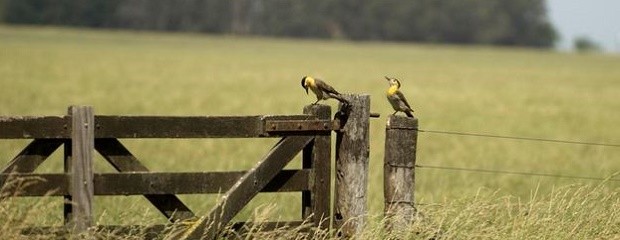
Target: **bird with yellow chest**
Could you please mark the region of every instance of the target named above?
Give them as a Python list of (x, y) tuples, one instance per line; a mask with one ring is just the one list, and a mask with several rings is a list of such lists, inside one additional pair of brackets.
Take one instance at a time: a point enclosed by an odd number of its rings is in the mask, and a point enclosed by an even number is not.
[(318, 100), (312, 104), (317, 104), (320, 100), (324, 100), (332, 98), (337, 100), (341, 102), (346, 105), (349, 105), (349, 103), (346, 99), (342, 97), (340, 93), (331, 86), (319, 79), (314, 78), (309, 76), (304, 76), (301, 81), (301, 85), (305, 90), (308, 95), (309, 88), (316, 96)]
[(389, 84), (389, 87), (386, 94), (388, 100), (392, 106), (395, 111), (393, 115), (400, 111), (405, 113), (409, 117), (414, 117), (413, 114), (414, 111), (411, 108), (405, 97), (400, 90), (401, 84), (399, 80), (395, 78), (391, 78), (386, 76), (385, 77)]

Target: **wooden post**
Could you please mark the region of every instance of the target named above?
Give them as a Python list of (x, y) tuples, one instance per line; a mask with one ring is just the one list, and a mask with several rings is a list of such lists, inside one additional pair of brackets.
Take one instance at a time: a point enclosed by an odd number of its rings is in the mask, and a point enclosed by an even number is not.
[[(331, 170), (331, 132), (325, 132), (325, 134), (315, 136), (314, 140), (304, 148), (303, 153), (302, 167), (305, 169), (312, 169), (310, 184), (311, 191), (302, 191), (302, 219), (306, 219), (310, 217), (315, 226), (325, 230), (329, 229), (330, 206), (331, 184), (330, 180)], [(318, 119), (327, 120), (331, 119), (331, 108), (326, 105), (309, 105), (304, 108), (304, 114), (315, 115)]]
[(414, 221), (415, 210), (414, 205), (415, 169), (418, 119), (409, 117), (392, 115), (388, 117), (386, 128), (385, 153), (384, 164), (384, 193), (385, 205), (386, 229), (390, 231), (398, 229), (406, 230), (409, 225)]
[(343, 106), (341, 103), (340, 110), (335, 116), (340, 119), (341, 129), (337, 134), (336, 143), (336, 180), (335, 185), (336, 191), (335, 195), (334, 224), (334, 228), (338, 230), (340, 236), (347, 238), (353, 237), (362, 232), (366, 224), (367, 204), (367, 194), (369, 151), (369, 128), (370, 106), (370, 95), (351, 95), (347, 94), (342, 96), (350, 102), (350, 106)]
[(70, 180), (69, 195), (65, 196), (64, 210), (65, 222), (66, 226), (77, 233), (86, 231), (92, 224), (92, 203), (94, 194), (93, 179), (93, 170), (92, 161), (94, 146), (94, 117), (92, 107), (86, 106), (70, 106), (68, 113), (71, 118), (71, 143), (65, 143), (65, 172), (70, 173)]

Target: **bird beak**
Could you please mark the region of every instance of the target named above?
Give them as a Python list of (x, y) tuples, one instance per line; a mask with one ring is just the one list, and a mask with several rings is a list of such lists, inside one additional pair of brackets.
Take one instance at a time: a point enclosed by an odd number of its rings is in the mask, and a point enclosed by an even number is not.
[(390, 80), (390, 78), (386, 76), (383, 77), (388, 81)]
[(305, 90), (307, 94), (309, 94), (308, 91), (308, 87), (304, 87)]

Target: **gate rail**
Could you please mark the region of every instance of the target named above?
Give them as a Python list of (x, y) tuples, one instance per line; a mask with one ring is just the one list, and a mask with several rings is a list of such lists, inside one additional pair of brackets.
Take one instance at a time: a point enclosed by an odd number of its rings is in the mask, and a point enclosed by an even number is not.
[[(116, 116), (94, 115), (92, 106), (71, 106), (66, 116), (50, 116), (0, 117), (0, 139), (34, 139), (3, 168), (0, 174), (0, 186), (13, 178), (22, 179), (35, 178), (43, 180), (25, 186), (14, 196), (61, 196), (65, 198), (64, 212), (65, 226), (60, 229), (51, 227), (29, 228), (28, 233), (36, 233), (40, 230), (84, 232), (90, 227), (105, 228), (122, 228), (127, 226), (93, 226), (92, 204), (94, 196), (105, 195), (142, 195), (172, 222), (191, 219), (197, 223), (186, 236), (217, 236), (220, 227), (196, 231), (207, 218), (221, 226), (228, 225), (231, 219), (259, 192), (302, 192), (302, 207), (299, 221), (266, 223), (266, 226), (293, 226), (302, 224), (305, 219), (315, 227), (329, 229), (330, 205), (331, 181), (331, 131), (340, 129), (340, 122), (331, 120), (331, 107), (324, 105), (310, 105), (305, 107), (303, 115), (215, 116), (172, 117), (168, 116)], [(118, 140), (130, 138), (261, 138), (282, 138), (253, 168), (247, 171), (223, 172), (151, 172)], [(206, 194), (225, 192), (221, 201), (205, 216), (197, 216), (174, 194)], [(60, 146), (64, 146), (65, 173), (32, 173)], [(120, 173), (93, 173), (92, 160), (95, 150)], [(302, 152), (302, 169), (282, 170), (298, 153)]]

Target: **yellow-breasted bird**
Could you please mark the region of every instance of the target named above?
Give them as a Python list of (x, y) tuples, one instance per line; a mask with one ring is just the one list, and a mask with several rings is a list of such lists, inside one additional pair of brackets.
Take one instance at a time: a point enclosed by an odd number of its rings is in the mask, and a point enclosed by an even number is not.
[(390, 78), (386, 76), (385, 78), (389, 83), (390, 86), (387, 91), (387, 98), (390, 103), (395, 111), (393, 115), (400, 111), (405, 113), (409, 117), (414, 117), (412, 113), (415, 112), (411, 108), (405, 97), (399, 89), (401, 85), (399, 80), (395, 78)]
[(317, 104), (320, 100), (325, 100), (331, 98), (333, 98), (341, 102), (346, 105), (349, 105), (349, 102), (341, 96), (341, 94), (332, 87), (320, 79), (316, 79), (308, 76), (304, 76), (301, 81), (301, 85), (305, 90), (308, 95), (308, 89), (312, 90), (315, 94), (318, 100), (312, 104)]

